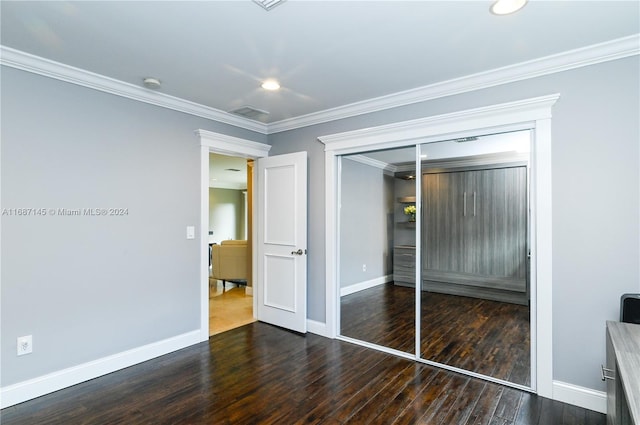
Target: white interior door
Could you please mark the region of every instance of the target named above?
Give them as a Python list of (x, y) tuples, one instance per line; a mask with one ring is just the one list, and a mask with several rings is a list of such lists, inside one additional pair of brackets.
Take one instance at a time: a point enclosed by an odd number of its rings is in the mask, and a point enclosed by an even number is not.
[(307, 152), (300, 152), (258, 159), (258, 223), (257, 306), (257, 319), (262, 321), (306, 334), (306, 318), (307, 258), (306, 254), (307, 242)]

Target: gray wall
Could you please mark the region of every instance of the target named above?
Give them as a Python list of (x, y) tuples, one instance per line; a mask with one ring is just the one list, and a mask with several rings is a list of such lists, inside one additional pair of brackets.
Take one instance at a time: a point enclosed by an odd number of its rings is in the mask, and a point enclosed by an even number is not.
[[(266, 143), (266, 136), (3, 67), (2, 72), (1, 187), (3, 208), (50, 208), (129, 207), (128, 217), (2, 217), (1, 345), (3, 386), (197, 329), (199, 325), (198, 242), (185, 240), (185, 226), (199, 223), (199, 146), (193, 130), (200, 128)], [(324, 146), (316, 140), (318, 136), (559, 92), (562, 96), (554, 108), (552, 160), (553, 184), (553, 283), (554, 379), (603, 391), (598, 368), (604, 357), (604, 320), (617, 318), (620, 293), (640, 291), (640, 152), (638, 56), (543, 77), (268, 136), (272, 155), (305, 150), (309, 156), (308, 315), (311, 320), (325, 322)], [(19, 358), (15, 356), (15, 337), (33, 334), (35, 353)]]
[[(240, 129), (9, 68), (2, 67), (1, 127), (1, 180), (2, 208), (128, 208), (128, 215), (116, 217), (64, 216), (2, 216), (1, 325), (2, 387), (198, 329), (200, 325), (199, 240), (186, 240), (186, 225), (195, 225), (199, 235), (200, 209), (200, 146), (194, 130), (200, 128), (263, 142), (265, 137)], [(33, 354), (16, 357), (16, 337), (33, 334)]]
[(215, 188), (209, 188), (209, 230), (213, 232), (213, 240), (219, 244), (222, 240), (235, 239), (244, 239), (245, 215), (244, 196), (242, 190)]
[[(341, 226), (340, 251), (341, 255), (340, 268), (341, 286), (344, 287), (382, 277), (392, 273), (393, 215), (393, 176), (385, 175), (382, 169), (345, 159), (342, 163), (342, 194), (340, 214)], [(365, 264), (367, 271), (362, 271)]]
[(552, 136), (553, 210), (553, 337), (554, 379), (598, 390), (605, 390), (600, 378), (599, 366), (604, 360), (604, 321), (618, 319), (619, 297), (624, 292), (640, 292), (640, 126), (638, 118), (640, 111), (639, 62), (637, 56), (538, 78), (394, 109), (270, 135), (273, 154), (307, 150), (309, 154), (310, 170), (309, 200), (310, 214), (309, 241), (310, 247), (309, 318), (320, 321), (325, 321), (324, 270), (325, 229), (324, 224), (324, 146), (317, 140), (319, 136), (549, 94), (560, 93), (561, 97), (553, 111)]

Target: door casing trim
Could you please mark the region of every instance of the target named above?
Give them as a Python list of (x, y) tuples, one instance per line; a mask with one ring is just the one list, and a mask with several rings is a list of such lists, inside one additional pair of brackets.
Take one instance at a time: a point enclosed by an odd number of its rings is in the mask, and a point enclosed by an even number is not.
[[(201, 194), (200, 201), (201, 205), (200, 214), (200, 331), (200, 342), (209, 340), (209, 285), (208, 280), (209, 254), (208, 239), (209, 217), (209, 153), (213, 153), (255, 159), (268, 156), (271, 146), (266, 144), (251, 141), (205, 130), (199, 129), (194, 132), (200, 137), (200, 184)], [(253, 213), (252, 228), (252, 251), (256, 252), (257, 215)], [(252, 280), (254, 287), (257, 283), (256, 276), (256, 256), (252, 257)], [(257, 173), (253, 173), (253, 185), (254, 189), (252, 195), (253, 205), (256, 205)], [(256, 297), (253, 297), (253, 304), (254, 317), (257, 311)]]
[(338, 336), (339, 292), (339, 252), (337, 195), (339, 191), (338, 182), (339, 156), (372, 150), (403, 147), (483, 134), (491, 134), (522, 130), (532, 130), (531, 163), (531, 309), (532, 313), (531, 338), (535, 345), (531, 358), (534, 391), (544, 397), (553, 398), (552, 302), (552, 212), (551, 133), (551, 109), (559, 98), (559, 93), (493, 105), (375, 127), (322, 136), (317, 139), (325, 145), (325, 161), (326, 297), (326, 335), (334, 339)]

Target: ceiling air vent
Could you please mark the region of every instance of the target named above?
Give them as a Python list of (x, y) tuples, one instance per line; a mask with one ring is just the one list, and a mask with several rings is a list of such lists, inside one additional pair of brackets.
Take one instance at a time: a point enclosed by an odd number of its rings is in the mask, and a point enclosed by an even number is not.
[(230, 111), (230, 113), (234, 114), (253, 120), (259, 121), (265, 123), (269, 113), (269, 112), (262, 110), (249, 106), (243, 106), (243, 107)]
[(466, 143), (476, 141), (480, 139), (477, 137), (465, 137), (463, 138), (459, 138), (454, 140), (454, 142), (459, 143)]

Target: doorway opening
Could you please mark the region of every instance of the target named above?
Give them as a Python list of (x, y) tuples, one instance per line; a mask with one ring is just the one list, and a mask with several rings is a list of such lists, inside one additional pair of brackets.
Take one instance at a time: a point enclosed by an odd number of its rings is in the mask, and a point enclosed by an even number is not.
[[(200, 138), (200, 163), (201, 175), (200, 186), (201, 190), (200, 229), (201, 252), (200, 259), (200, 340), (205, 342), (210, 336), (210, 278), (211, 246), (209, 242), (210, 199), (209, 188), (211, 182), (210, 171), (210, 153), (242, 158), (246, 160), (255, 160), (259, 158), (267, 157), (271, 146), (201, 129), (196, 131), (196, 135)], [(258, 319), (257, 314), (257, 301), (254, 295), (255, 291), (259, 286), (256, 276), (256, 255), (251, 255), (247, 282), (251, 283), (249, 292), (253, 302), (252, 310), (254, 319)], [(247, 214), (246, 229), (247, 250), (251, 253), (257, 252), (255, 233), (256, 225), (256, 214)], [(247, 211), (253, 211), (257, 191), (252, 191), (256, 184), (256, 173), (252, 173), (251, 177), (247, 180)], [(247, 162), (247, 168), (253, 168), (253, 162)], [(215, 228), (213, 236), (212, 242), (215, 242)]]
[(210, 260), (209, 265), (209, 336), (214, 335), (256, 321), (253, 309), (252, 256), (251, 232), (252, 202), (253, 160), (240, 157), (209, 153), (209, 216), (208, 239)]

